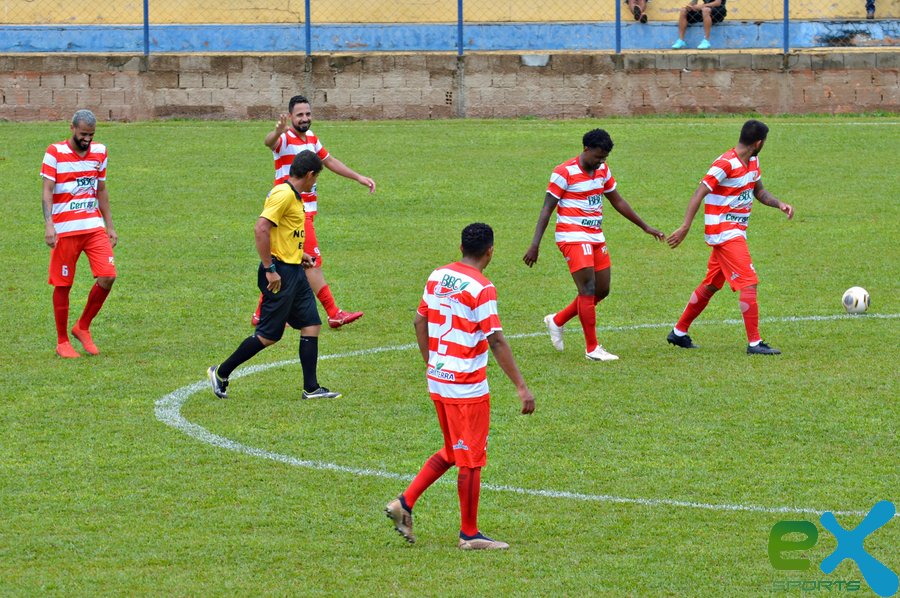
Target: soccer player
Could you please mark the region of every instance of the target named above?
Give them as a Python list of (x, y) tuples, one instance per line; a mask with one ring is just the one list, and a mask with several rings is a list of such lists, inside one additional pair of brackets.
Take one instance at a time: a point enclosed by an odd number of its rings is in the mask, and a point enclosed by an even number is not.
[(323, 166), (319, 157), (309, 150), (303, 150), (293, 158), (286, 181), (274, 187), (269, 193), (254, 229), (256, 247), (261, 261), (257, 272), (257, 284), (263, 296), (259, 323), (253, 335), (245, 339), (233, 353), (219, 365), (208, 368), (208, 377), (214, 394), (220, 398), (227, 398), (228, 379), (233, 370), (267, 347), (279, 341), (283, 335), (286, 323), (300, 331), (299, 357), (303, 374), (303, 387), (302, 398), (340, 398), (341, 394), (320, 386), (317, 379), (318, 337), (321, 325), (313, 294), (303, 270), (312, 268), (313, 260), (307, 252), (302, 234), (305, 220), (302, 194), (311, 191)]
[(689, 201), (683, 224), (668, 237), (668, 244), (674, 249), (684, 240), (701, 203), (704, 202), (705, 239), (711, 250), (706, 277), (694, 291), (681, 317), (667, 337), (667, 342), (685, 349), (697, 348), (688, 334), (689, 326), (705, 308), (714, 294), (721, 289), (727, 280), (733, 292), (739, 292), (739, 301), (748, 340), (747, 354), (777, 355), (781, 352), (762, 341), (758, 328), (757, 277), (746, 242), (746, 233), (754, 198), (764, 205), (782, 210), (790, 220), (793, 216), (793, 207), (779, 200), (764, 187), (761, 179), (758, 156), (764, 146), (769, 128), (759, 120), (748, 120), (742, 127), (738, 144), (715, 160)]
[[(288, 105), (288, 113), (281, 115), (274, 129), (265, 137), (265, 145), (272, 150), (275, 163), (275, 184), (281, 184), (287, 177), (292, 158), (299, 152), (305, 150), (312, 151), (321, 158), (325, 167), (337, 174), (358, 182), (368, 188), (370, 193), (374, 193), (376, 186), (374, 179), (360, 175), (331, 155), (322, 145), (317, 137), (310, 129), (312, 121), (310, 104), (306, 97), (298, 95), (291, 98)], [(314, 220), (317, 213), (317, 194), (315, 184), (312, 189), (303, 195), (304, 206), (306, 211), (305, 242), (309, 253), (314, 257), (315, 263), (314, 267), (307, 270), (307, 277), (313, 290), (328, 315), (328, 323), (331, 328), (337, 328), (363, 317), (363, 312), (348, 312), (338, 308), (322, 272), (323, 260), (314, 227)], [(259, 314), (259, 306), (252, 319), (252, 324), (257, 325)]]
[(89, 327), (104, 303), (116, 278), (113, 250), (118, 240), (111, 216), (108, 191), (106, 187), (107, 149), (103, 144), (93, 142), (96, 126), (96, 117), (90, 110), (78, 110), (73, 116), (70, 127), (71, 138), (48, 146), (44, 156), (41, 172), (43, 178), (42, 205), (45, 224), (45, 242), (51, 248), (48, 283), (54, 286), (53, 305), (57, 334), (56, 354), (64, 358), (77, 358), (81, 356), (73, 347), (68, 336), (69, 297), (75, 274), (77, 262), (82, 252), (87, 255), (95, 282), (89, 293), (84, 310), (71, 331), (87, 353), (98, 356), (99, 351), (92, 338)]
[(443, 448), (431, 456), (406, 490), (386, 506), (385, 513), (394, 523), (395, 529), (410, 543), (414, 542), (412, 509), (421, 494), (453, 465), (458, 467), (457, 482), (461, 519), (458, 547), (465, 550), (508, 548), (508, 544), (488, 538), (480, 532), (477, 522), (481, 469), (486, 463), (486, 451), (490, 413), (490, 398), (486, 373), (488, 347), (503, 371), (515, 386), (521, 402), (521, 414), (531, 414), (536, 403), (519, 370), (503, 334), (497, 310), (496, 288), (482, 273), (493, 257), (493, 231), (487, 224), (475, 223), (464, 228), (461, 237), (461, 260), (434, 270), (428, 279), (414, 322), (418, 346), (427, 367), (426, 376), (430, 396), (434, 404), (444, 440)]
[(577, 289), (576, 299), (562, 310), (544, 318), (553, 346), (560, 351), (564, 350), (563, 333), (564, 325), (577, 315), (583, 329), (586, 346), (586, 359), (597, 361), (611, 361), (619, 359), (598, 343), (596, 331), (596, 315), (595, 306), (610, 294), (611, 264), (602, 228), (603, 214), (603, 196), (607, 198), (617, 211), (648, 234), (659, 240), (666, 238), (661, 231), (647, 225), (620, 194), (606, 161), (613, 147), (613, 142), (607, 131), (595, 129), (583, 135), (583, 150), (581, 154), (557, 166), (552, 172), (532, 242), (522, 259), (531, 268), (538, 260), (540, 242), (553, 211), (557, 210), (555, 240), (565, 259)]

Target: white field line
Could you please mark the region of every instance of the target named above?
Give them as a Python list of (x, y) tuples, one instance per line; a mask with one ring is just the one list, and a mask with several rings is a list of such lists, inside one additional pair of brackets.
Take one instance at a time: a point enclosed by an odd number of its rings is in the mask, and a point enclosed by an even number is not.
[[(180, 388), (155, 401), (155, 416), (161, 422), (183, 432), (193, 438), (217, 447), (294, 466), (353, 475), (405, 481), (411, 480), (415, 476), (381, 470), (346, 466), (328, 462), (307, 460), (248, 446), (214, 433), (185, 419), (181, 413), (181, 408), (192, 395), (208, 387), (208, 381), (200, 381)], [(826, 511), (807, 507), (782, 506), (771, 507), (743, 504), (717, 504), (661, 498), (634, 498), (600, 494), (589, 494), (548, 489), (532, 489), (484, 483), (482, 487), (488, 490), (532, 496), (594, 502), (607, 502), (655, 507), (660, 506), (726, 511), (817, 515), (821, 515)], [(900, 314), (871, 314), (863, 317), (846, 315), (830, 316), (805, 316), (761, 319), (765, 322), (789, 322), (822, 321), (845, 319), (891, 319), (900, 318)], [(417, 345), (410, 343), (320, 356), (322, 360), (364, 356), (390, 351), (412, 350)], [(243, 367), (232, 374), (231, 378), (238, 378), (297, 363), (297, 359)], [(623, 331), (667, 327), (669, 323), (657, 324), (645, 324), (600, 328), (609, 331)], [(510, 334), (509, 338), (527, 338), (545, 335), (544, 331), (537, 333)], [(864, 516), (866, 511), (830, 511), (837, 515)], [(741, 320), (722, 320), (706, 324), (741, 324)]]

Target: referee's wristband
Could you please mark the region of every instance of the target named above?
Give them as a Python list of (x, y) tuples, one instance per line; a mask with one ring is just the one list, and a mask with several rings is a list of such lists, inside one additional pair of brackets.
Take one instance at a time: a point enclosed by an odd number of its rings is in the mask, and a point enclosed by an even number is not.
[(263, 266), (264, 270), (271, 273), (275, 273), (276, 271), (276, 266), (274, 262), (274, 261), (267, 267)]

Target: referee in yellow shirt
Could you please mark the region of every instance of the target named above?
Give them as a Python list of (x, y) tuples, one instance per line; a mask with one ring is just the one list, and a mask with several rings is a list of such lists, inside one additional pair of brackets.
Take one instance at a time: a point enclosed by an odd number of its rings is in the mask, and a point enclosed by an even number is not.
[(341, 394), (320, 386), (317, 379), (318, 339), (321, 323), (316, 306), (316, 300), (303, 269), (314, 266), (315, 258), (304, 252), (304, 225), (305, 217), (301, 193), (309, 192), (313, 187), (323, 167), (321, 159), (313, 152), (305, 150), (296, 155), (292, 162), (288, 180), (270, 190), (254, 229), (256, 247), (261, 260), (258, 271), (258, 286), (263, 296), (259, 322), (254, 334), (243, 341), (230, 357), (217, 366), (208, 367), (208, 377), (214, 394), (220, 398), (227, 398), (228, 378), (235, 369), (265, 348), (279, 341), (283, 335), (286, 323), (300, 331), (299, 356), (303, 373), (303, 398), (340, 398)]

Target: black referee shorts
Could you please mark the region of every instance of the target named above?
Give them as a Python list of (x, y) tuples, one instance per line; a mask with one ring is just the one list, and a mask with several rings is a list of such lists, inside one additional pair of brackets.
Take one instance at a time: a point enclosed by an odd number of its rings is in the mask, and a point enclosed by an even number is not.
[(268, 282), (265, 276), (266, 272), (260, 263), (258, 271), (258, 287), (263, 296), (260, 312), (260, 320), (255, 331), (257, 335), (270, 340), (279, 341), (283, 335), (286, 323), (295, 329), (322, 324), (316, 306), (316, 300), (301, 264), (289, 264), (273, 259), (277, 272), (281, 277), (281, 287), (278, 293), (273, 293), (267, 289)]

